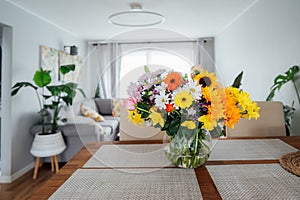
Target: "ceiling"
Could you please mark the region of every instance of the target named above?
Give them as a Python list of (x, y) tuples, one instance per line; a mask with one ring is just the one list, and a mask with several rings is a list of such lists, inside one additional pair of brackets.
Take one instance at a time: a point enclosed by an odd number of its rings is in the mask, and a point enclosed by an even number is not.
[[(126, 11), (130, 9), (129, 3), (138, 2), (142, 4), (144, 10), (157, 12), (165, 16), (165, 23), (154, 26), (157, 29), (166, 30), (193, 38), (210, 36), (214, 36), (222, 31), (232, 23), (259, 0), (168, 0), (80, 0), (6, 0), (11, 3), (25, 10), (30, 13), (43, 19), (67, 31), (80, 38), (87, 40), (97, 40), (110, 38), (116, 35), (136, 29), (132, 28), (118, 27), (106, 21), (107, 17), (114, 13), (122, 11)], [(153, 32), (147, 35), (146, 31), (142, 31), (140, 37), (146, 39), (149, 37), (153, 38)], [(160, 34), (158, 30), (156, 37), (169, 37), (169, 34)]]

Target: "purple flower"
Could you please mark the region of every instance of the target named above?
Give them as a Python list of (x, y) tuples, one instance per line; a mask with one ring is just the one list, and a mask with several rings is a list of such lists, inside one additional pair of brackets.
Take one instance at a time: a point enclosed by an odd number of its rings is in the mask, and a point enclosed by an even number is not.
[(148, 80), (150, 78), (151, 74), (150, 73), (146, 73), (144, 74), (140, 77), (139, 77), (138, 81), (143, 83), (144, 82)]

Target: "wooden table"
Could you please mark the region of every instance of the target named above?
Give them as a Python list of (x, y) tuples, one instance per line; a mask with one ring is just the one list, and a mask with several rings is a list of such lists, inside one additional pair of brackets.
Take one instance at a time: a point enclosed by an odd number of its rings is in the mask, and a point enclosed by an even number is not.
[[(161, 141), (121, 141), (119, 142), (98, 142), (89, 144), (85, 147), (78, 153), (55, 175), (37, 192), (34, 194), (32, 199), (40, 200), (43, 199), (47, 199), (68, 179), (76, 170), (81, 168), (89, 159), (102, 145), (107, 144), (158, 144), (163, 142)], [(195, 169), (195, 171), (201, 192), (204, 199), (221, 199), (220, 195), (215, 186), (210, 176), (208, 171), (204, 165), (200, 167)], [(206, 165), (216, 165), (239, 164), (259, 164), (276, 163), (280, 162), (277, 160), (244, 160), (240, 161), (238, 160), (236, 161), (207, 161)], [(300, 150), (300, 136), (288, 136), (286, 137), (268, 137), (271, 138), (278, 138), (296, 148)], [(247, 138), (250, 139), (259, 139), (257, 138)]]

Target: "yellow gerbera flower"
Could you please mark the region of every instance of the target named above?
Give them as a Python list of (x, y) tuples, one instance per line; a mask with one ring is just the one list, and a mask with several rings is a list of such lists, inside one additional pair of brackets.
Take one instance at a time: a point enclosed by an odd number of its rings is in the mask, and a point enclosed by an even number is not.
[(182, 91), (176, 94), (174, 99), (176, 106), (177, 106), (183, 109), (185, 108), (189, 108), (192, 104), (193, 100), (194, 100), (192, 94), (191, 94), (185, 90), (182, 90)]
[(203, 86), (201, 87), (206, 87), (215, 88), (217, 85), (217, 79), (215, 75), (213, 74), (215, 73), (208, 73), (208, 71), (206, 70), (201, 70), (200, 74), (198, 74), (192, 79), (198, 82), (197, 83), (197, 84)]
[(181, 124), (181, 126), (186, 127), (189, 129), (195, 129), (196, 127), (196, 126), (195, 122), (188, 120), (187, 120)]
[(208, 130), (213, 130), (215, 126), (216, 127), (217, 126), (217, 122), (216, 120), (212, 120), (211, 117), (211, 115), (202, 115), (204, 116), (200, 116), (198, 119), (198, 121), (202, 122), (203, 124), (202, 128), (204, 128)]
[(164, 120), (161, 115), (161, 114), (157, 112), (152, 108), (151, 107), (150, 112), (151, 112), (149, 116), (149, 117), (152, 121), (154, 127), (157, 123), (158, 124), (162, 127), (164, 126)]
[(134, 124), (143, 126), (144, 124), (144, 122), (142, 118), (141, 119), (141, 114), (139, 114), (137, 110), (128, 110), (128, 116), (129, 118)]

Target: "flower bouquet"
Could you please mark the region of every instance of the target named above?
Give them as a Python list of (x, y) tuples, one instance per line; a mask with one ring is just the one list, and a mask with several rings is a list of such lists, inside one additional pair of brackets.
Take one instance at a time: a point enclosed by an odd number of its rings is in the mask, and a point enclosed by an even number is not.
[(211, 148), (211, 140), (210, 131), (221, 125), (233, 128), (235, 123), (237, 123), (241, 117), (250, 119), (259, 117), (259, 107), (250, 99), (249, 94), (233, 86), (223, 88), (213, 73), (209, 73), (197, 66), (193, 67), (190, 77), (174, 71), (168, 72), (164, 70), (158, 70), (152, 73), (145, 65), (145, 74), (140, 77), (136, 83), (131, 83), (127, 91), (129, 96), (125, 103), (127, 107), (129, 120), (138, 125), (145, 125), (155, 127), (165, 131), (170, 138), (170, 143), (166, 148), (166, 154), (169, 160), (176, 166), (188, 168), (195, 168), (204, 164), (208, 158)]

